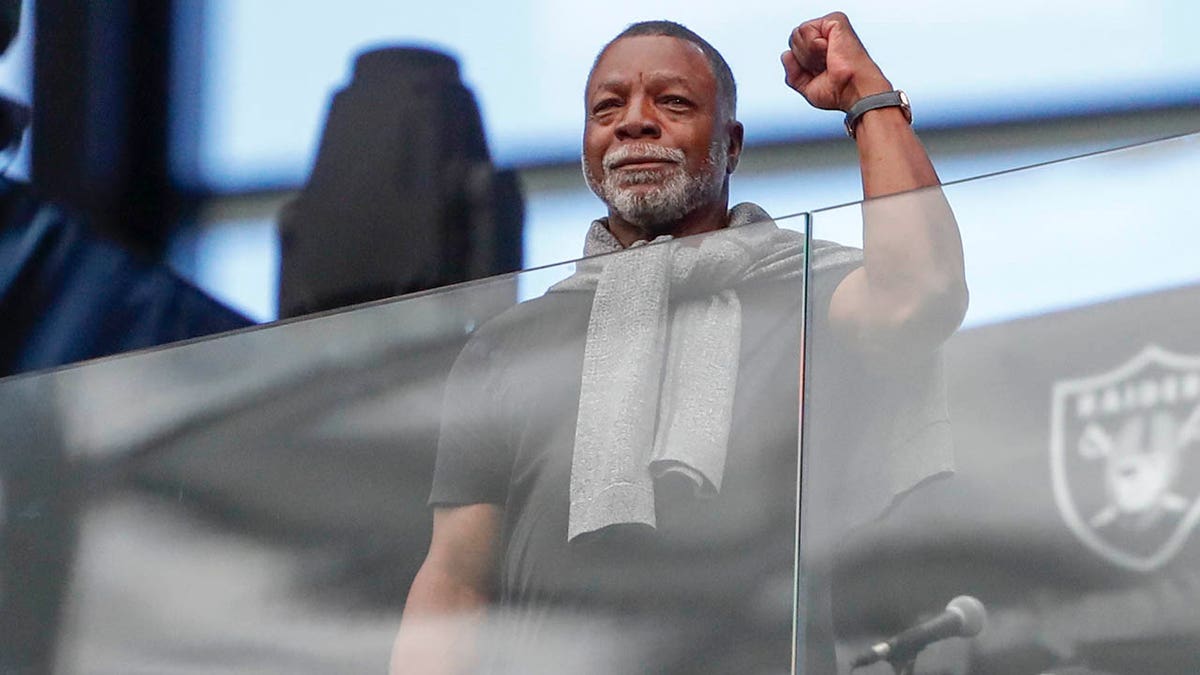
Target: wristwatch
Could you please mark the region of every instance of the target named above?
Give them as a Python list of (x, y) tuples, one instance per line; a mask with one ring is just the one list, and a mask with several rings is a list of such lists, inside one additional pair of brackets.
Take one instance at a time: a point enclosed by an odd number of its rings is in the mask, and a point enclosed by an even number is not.
[(905, 92), (898, 90), (865, 96), (855, 103), (847, 112), (844, 122), (847, 133), (852, 139), (856, 137), (856, 126), (865, 113), (872, 110), (888, 107), (899, 107), (908, 122), (912, 123), (912, 114), (909, 100)]

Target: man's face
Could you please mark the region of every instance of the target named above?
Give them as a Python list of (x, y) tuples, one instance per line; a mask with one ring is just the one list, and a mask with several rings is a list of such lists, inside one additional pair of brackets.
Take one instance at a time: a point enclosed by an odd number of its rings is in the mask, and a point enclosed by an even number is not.
[(586, 95), (587, 117), (583, 145), (583, 169), (589, 186), (609, 207), (627, 221), (655, 235), (667, 233), (677, 221), (700, 206), (723, 198), (730, 150), (728, 121), (719, 113), (716, 80), (701, 49), (688, 41), (666, 36), (642, 36), (619, 39), (604, 52), (588, 80)]

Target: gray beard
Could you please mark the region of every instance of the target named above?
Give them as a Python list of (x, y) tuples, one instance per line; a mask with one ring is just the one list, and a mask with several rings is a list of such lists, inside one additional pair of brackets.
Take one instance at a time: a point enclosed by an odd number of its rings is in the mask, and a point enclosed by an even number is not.
[[(603, 181), (593, 175), (584, 159), (583, 172), (590, 189), (613, 211), (625, 221), (652, 236), (668, 234), (681, 219), (715, 197), (723, 186), (726, 162), (723, 141), (715, 139), (709, 149), (709, 154), (700, 171), (690, 175), (680, 163), (668, 168), (642, 171), (621, 171), (604, 169)], [(659, 188), (645, 192), (633, 191), (629, 187), (662, 181)], [(664, 171), (670, 174), (663, 180)]]

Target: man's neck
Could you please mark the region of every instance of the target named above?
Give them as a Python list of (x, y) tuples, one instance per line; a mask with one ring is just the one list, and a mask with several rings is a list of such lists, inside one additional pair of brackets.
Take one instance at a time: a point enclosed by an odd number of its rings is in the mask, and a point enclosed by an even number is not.
[(686, 215), (678, 221), (662, 228), (651, 231), (628, 222), (610, 209), (608, 219), (608, 229), (623, 247), (627, 248), (637, 241), (649, 241), (666, 233), (676, 238), (723, 229), (728, 225), (728, 207), (727, 199), (706, 204)]

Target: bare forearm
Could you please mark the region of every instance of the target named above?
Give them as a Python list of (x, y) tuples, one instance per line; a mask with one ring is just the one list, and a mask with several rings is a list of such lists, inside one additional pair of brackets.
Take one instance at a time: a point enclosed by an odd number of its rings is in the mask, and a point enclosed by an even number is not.
[(864, 196), (869, 199), (941, 184), (923, 145), (898, 107), (891, 107), (868, 111), (859, 121), (856, 128), (856, 139)]
[(389, 669), (390, 675), (442, 674), (446, 675), (469, 671), (475, 659), (474, 646), (488, 600), (485, 594), (426, 564), (421, 568), (410, 589), (401, 625), (393, 645)]
[[(830, 322), (865, 350), (886, 353), (935, 347), (957, 327), (967, 307), (961, 241), (955, 218), (939, 187), (939, 180), (929, 158), (900, 107), (886, 107), (865, 111), (854, 126), (864, 192), (864, 266), (849, 275), (835, 291), (830, 308)], [(815, 107), (846, 112), (865, 97), (894, 90), (892, 84), (862, 46), (844, 14), (836, 12), (797, 27), (782, 58), (786, 80)]]
[(921, 143), (898, 108), (884, 108), (867, 113), (859, 123), (857, 137), (864, 192), (869, 201), (863, 207), (865, 270), (875, 304), (884, 312), (887, 306), (909, 316), (901, 318), (917, 323), (917, 339), (938, 342), (956, 328), (967, 305), (961, 238), (955, 217), (939, 185), (938, 177)]
[(429, 564), (424, 564), (418, 573), (410, 589), (405, 608), (405, 617), (415, 616), (441, 615), (478, 612), (490, 601), (489, 593), (475, 585), (462, 583), (457, 577)]
[(475, 657), (473, 647), (494, 586), (495, 556), (500, 514), (498, 506), (478, 504), (459, 507), (435, 509), (433, 539), (426, 559), (411, 585), (401, 625), (393, 646), (390, 669), (391, 675), (470, 672)]

